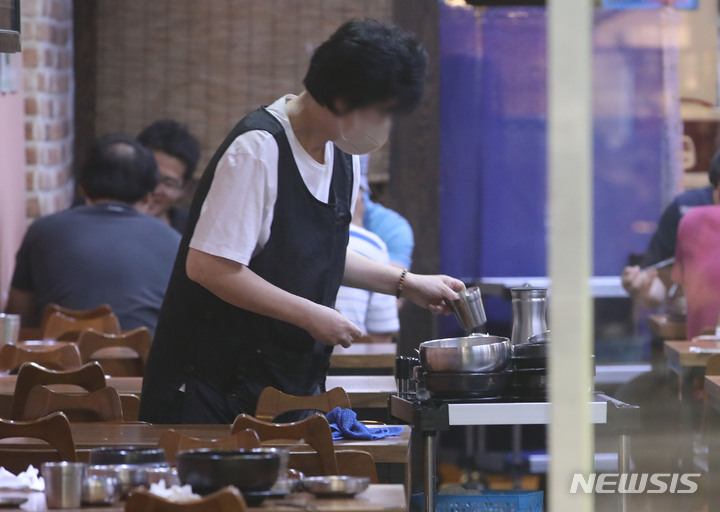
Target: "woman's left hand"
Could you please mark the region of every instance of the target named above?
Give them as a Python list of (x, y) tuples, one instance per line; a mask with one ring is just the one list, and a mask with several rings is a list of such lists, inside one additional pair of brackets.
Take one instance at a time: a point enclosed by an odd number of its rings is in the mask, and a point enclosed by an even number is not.
[(457, 279), (444, 275), (421, 275), (408, 273), (406, 277), (401, 296), (416, 304), (426, 308), (435, 313), (443, 313), (447, 314), (452, 313), (452, 309), (450, 305), (450, 301), (458, 299), (458, 292), (464, 290), (465, 286), (463, 282)]

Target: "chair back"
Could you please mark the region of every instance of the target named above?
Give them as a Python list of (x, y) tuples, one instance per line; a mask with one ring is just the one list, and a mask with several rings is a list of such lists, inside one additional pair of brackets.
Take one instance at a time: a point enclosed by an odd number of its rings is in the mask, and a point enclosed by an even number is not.
[(44, 386), (35, 386), (29, 393), (22, 416), (22, 420), (27, 421), (41, 418), (53, 412), (60, 411), (64, 413), (71, 422), (122, 422), (124, 417), (119, 394), (114, 388), (106, 387), (93, 392), (78, 394), (59, 393)]
[(262, 392), (259, 397), (256, 409), (255, 417), (263, 421), (271, 422), (284, 413), (294, 411), (305, 410), (316, 411), (327, 413), (338, 407), (349, 409), (351, 406), (349, 397), (343, 388), (337, 387), (321, 394), (310, 396), (293, 396), (280, 391), (272, 387), (266, 387)]
[(174, 464), (178, 453), (190, 450), (208, 448), (220, 450), (248, 449), (259, 448), (261, 445), (260, 440), (255, 432), (249, 429), (239, 430), (228, 437), (217, 439), (202, 439), (191, 437), (170, 429), (161, 434), (158, 443), (159, 447), (164, 450), (168, 463)]
[(30, 463), (38, 469), (43, 462), (60, 461), (76, 462), (76, 453), (69, 422), (66, 416), (61, 411), (36, 420), (24, 422), (0, 419), (0, 439), (19, 438), (29, 438), (42, 440), (50, 445), (50, 450), (41, 448), (23, 449), (0, 443), (0, 466), (16, 474), (26, 470)]
[(5, 372), (10, 372), (16, 370), (23, 364), (27, 362), (33, 362), (50, 369), (57, 370), (71, 370), (79, 368), (82, 364), (80, 354), (78, 347), (72, 344), (62, 345), (56, 347), (45, 349), (33, 350), (25, 348), (12, 344), (8, 344), (0, 347), (0, 371)]
[[(107, 375), (118, 376), (143, 376), (152, 342), (152, 336), (148, 328), (143, 327), (118, 334), (98, 332), (92, 329), (83, 331), (78, 337), (77, 342), (82, 362), (85, 363), (91, 360), (99, 360)], [(126, 349), (129, 354), (125, 357), (103, 358), (102, 353), (107, 348)]]
[(127, 500), (125, 506), (125, 512), (246, 512), (247, 506), (239, 490), (233, 487), (227, 487), (198, 500), (187, 502), (174, 502), (157, 496), (144, 489), (133, 492)]
[(84, 365), (78, 369), (67, 371), (56, 371), (45, 368), (34, 363), (26, 363), (21, 366), (18, 374), (10, 412), (11, 419), (19, 420), (22, 416), (29, 393), (35, 386), (70, 385), (79, 387), (89, 392), (93, 392), (106, 387), (105, 375), (101, 366), (96, 361)]
[(82, 311), (78, 310), (73, 310), (59, 306), (55, 304), (49, 304), (45, 310), (42, 325), (42, 330), (44, 339), (57, 339), (68, 333), (78, 333), (87, 329), (94, 329), (101, 332), (114, 333), (120, 333), (120, 326), (117, 317), (114, 315), (110, 306), (105, 304), (91, 310)]
[(282, 440), (303, 440), (317, 453), (319, 468), (323, 475), (333, 475), (338, 474), (338, 470), (331, 430), (327, 419), (321, 414), (315, 414), (303, 420), (292, 423), (274, 423), (266, 422), (245, 414), (241, 414), (234, 421), (231, 432), (233, 433), (246, 429), (254, 430), (257, 434), (261, 441)]
[(119, 396), (122, 408), (123, 418), (123, 422), (139, 422), (140, 397), (138, 395), (130, 394), (120, 394)]
[[(371, 483), (378, 483), (378, 479), (377, 468), (374, 459), (370, 453), (358, 450), (336, 450), (335, 452), (339, 474), (343, 475), (369, 478)], [(312, 453), (303, 452), (301, 453), (291, 453), (288, 464), (292, 468), (303, 473), (306, 476), (325, 476), (318, 467), (316, 454)]]
[(707, 376), (720, 376), (720, 354), (711, 355), (707, 362), (706, 371)]

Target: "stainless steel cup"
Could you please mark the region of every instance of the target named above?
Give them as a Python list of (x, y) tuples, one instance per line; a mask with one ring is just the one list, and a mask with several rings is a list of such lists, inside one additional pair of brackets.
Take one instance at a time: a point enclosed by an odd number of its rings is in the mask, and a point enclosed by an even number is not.
[(19, 335), (21, 319), (20, 315), (0, 313), (0, 346), (10, 343), (18, 343)]
[(474, 331), (478, 330), (486, 324), (487, 320), (480, 291), (478, 287), (472, 287), (458, 293), (459, 298), (451, 302), (455, 315), (461, 327), (467, 331)]
[(282, 448), (276, 448), (275, 450), (278, 454), (280, 458), (280, 463), (278, 473), (278, 478), (273, 486), (270, 490), (281, 492), (291, 492), (294, 483), (288, 480), (288, 466), (290, 453), (290, 449)]
[(81, 463), (61, 462), (42, 463), (41, 472), (45, 482), (45, 492), (47, 507), (49, 509), (65, 509), (80, 508), (82, 495), (82, 486), (86, 471), (86, 464)]
[(81, 495), (82, 503), (88, 505), (110, 505), (119, 500), (121, 484), (119, 480), (115, 477), (97, 476), (83, 478)]

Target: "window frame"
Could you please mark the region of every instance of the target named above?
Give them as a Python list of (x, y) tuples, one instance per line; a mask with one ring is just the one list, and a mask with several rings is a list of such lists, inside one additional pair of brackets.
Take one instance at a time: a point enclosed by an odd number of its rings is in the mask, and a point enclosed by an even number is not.
[(21, 28), (20, 5), (20, 0), (11, 0), (11, 24), (9, 28), (0, 28), (0, 53), (13, 53), (21, 51)]

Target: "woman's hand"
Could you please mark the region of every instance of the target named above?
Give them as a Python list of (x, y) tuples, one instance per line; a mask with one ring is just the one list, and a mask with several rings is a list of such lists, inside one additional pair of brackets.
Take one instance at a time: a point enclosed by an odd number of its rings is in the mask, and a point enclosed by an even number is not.
[(310, 333), (315, 340), (323, 344), (331, 346), (340, 345), (346, 348), (352, 345), (353, 340), (362, 337), (363, 334), (361, 330), (336, 310), (323, 306), (318, 305), (309, 316), (306, 323), (302, 327)]
[(443, 313), (447, 314), (452, 312), (450, 301), (458, 299), (458, 292), (464, 290), (465, 286), (463, 282), (457, 279), (444, 275), (421, 275), (408, 273), (406, 277), (401, 296), (406, 298), (412, 302), (426, 308), (435, 313)]

